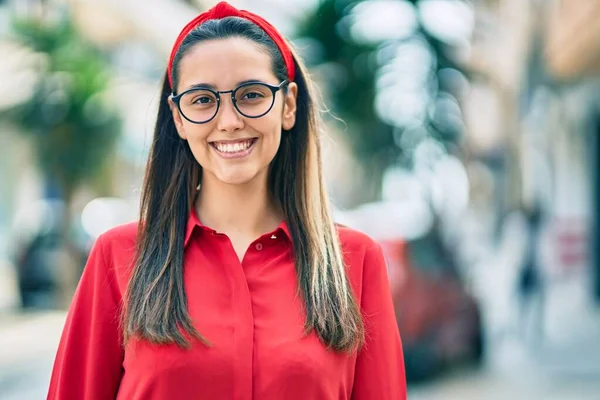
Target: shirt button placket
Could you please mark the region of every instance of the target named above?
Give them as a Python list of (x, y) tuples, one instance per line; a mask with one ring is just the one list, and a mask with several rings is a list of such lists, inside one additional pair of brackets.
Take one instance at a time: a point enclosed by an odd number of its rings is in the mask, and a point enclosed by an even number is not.
[[(233, 398), (237, 400), (251, 400), (253, 391), (253, 363), (254, 341), (254, 319), (252, 303), (252, 296), (248, 286), (247, 276), (244, 270), (244, 263), (240, 264), (232, 249), (232, 265), (237, 264), (238, 268), (232, 268), (235, 278), (234, 299), (234, 303), (237, 310), (238, 319), (234, 334), (234, 352), (235, 366), (233, 390)], [(245, 264), (249, 261), (245, 258)]]

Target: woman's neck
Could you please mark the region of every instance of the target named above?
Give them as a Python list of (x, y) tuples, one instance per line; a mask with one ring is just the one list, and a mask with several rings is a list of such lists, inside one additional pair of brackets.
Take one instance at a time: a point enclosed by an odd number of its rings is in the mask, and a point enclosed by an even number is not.
[(260, 183), (258, 179), (243, 185), (228, 185), (211, 178), (203, 180), (195, 205), (195, 209), (202, 224), (224, 234), (238, 236), (256, 237), (276, 229), (282, 219), (282, 215), (274, 204), (268, 191), (266, 179)]

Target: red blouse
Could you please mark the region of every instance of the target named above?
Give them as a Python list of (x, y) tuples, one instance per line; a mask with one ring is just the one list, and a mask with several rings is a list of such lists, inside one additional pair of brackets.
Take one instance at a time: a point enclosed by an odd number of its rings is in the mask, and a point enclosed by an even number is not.
[(58, 350), (49, 388), (48, 399), (73, 400), (131, 400), (228, 399), (245, 400), (406, 399), (405, 375), (400, 337), (396, 323), (383, 255), (379, 245), (362, 233), (343, 227), (338, 228), (350, 280), (361, 307), (367, 332), (367, 344), (357, 353), (349, 355), (326, 350), (315, 334), (303, 335), (304, 316), (300, 299), (296, 296), (297, 284), (289, 233), (285, 224), (253, 242), (240, 263), (228, 237), (200, 224), (196, 214), (192, 212), (186, 228), (184, 281), (190, 314), (199, 332), (214, 345), (210, 348), (197, 341), (188, 351), (173, 345), (154, 345), (142, 340), (131, 340), (123, 349), (119, 321), (119, 312), (134, 251), (136, 224), (123, 225), (106, 232), (95, 243), (70, 308)]

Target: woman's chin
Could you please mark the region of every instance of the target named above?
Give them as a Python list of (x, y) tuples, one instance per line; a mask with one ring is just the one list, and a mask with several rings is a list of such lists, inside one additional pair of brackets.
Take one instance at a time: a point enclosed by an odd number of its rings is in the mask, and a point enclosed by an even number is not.
[(219, 182), (223, 184), (232, 185), (246, 185), (256, 180), (258, 174), (252, 172), (247, 170), (239, 171), (224, 171), (218, 174), (216, 177)]

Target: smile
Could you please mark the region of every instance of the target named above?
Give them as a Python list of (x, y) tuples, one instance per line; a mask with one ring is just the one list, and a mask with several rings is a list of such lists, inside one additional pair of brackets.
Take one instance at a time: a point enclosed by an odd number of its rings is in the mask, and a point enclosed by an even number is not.
[(255, 144), (258, 140), (258, 138), (249, 138), (251, 139), (246, 139), (234, 141), (220, 141), (210, 142), (211, 147), (215, 150), (217, 154), (224, 158), (239, 158), (244, 157), (250, 154), (253, 149)]

